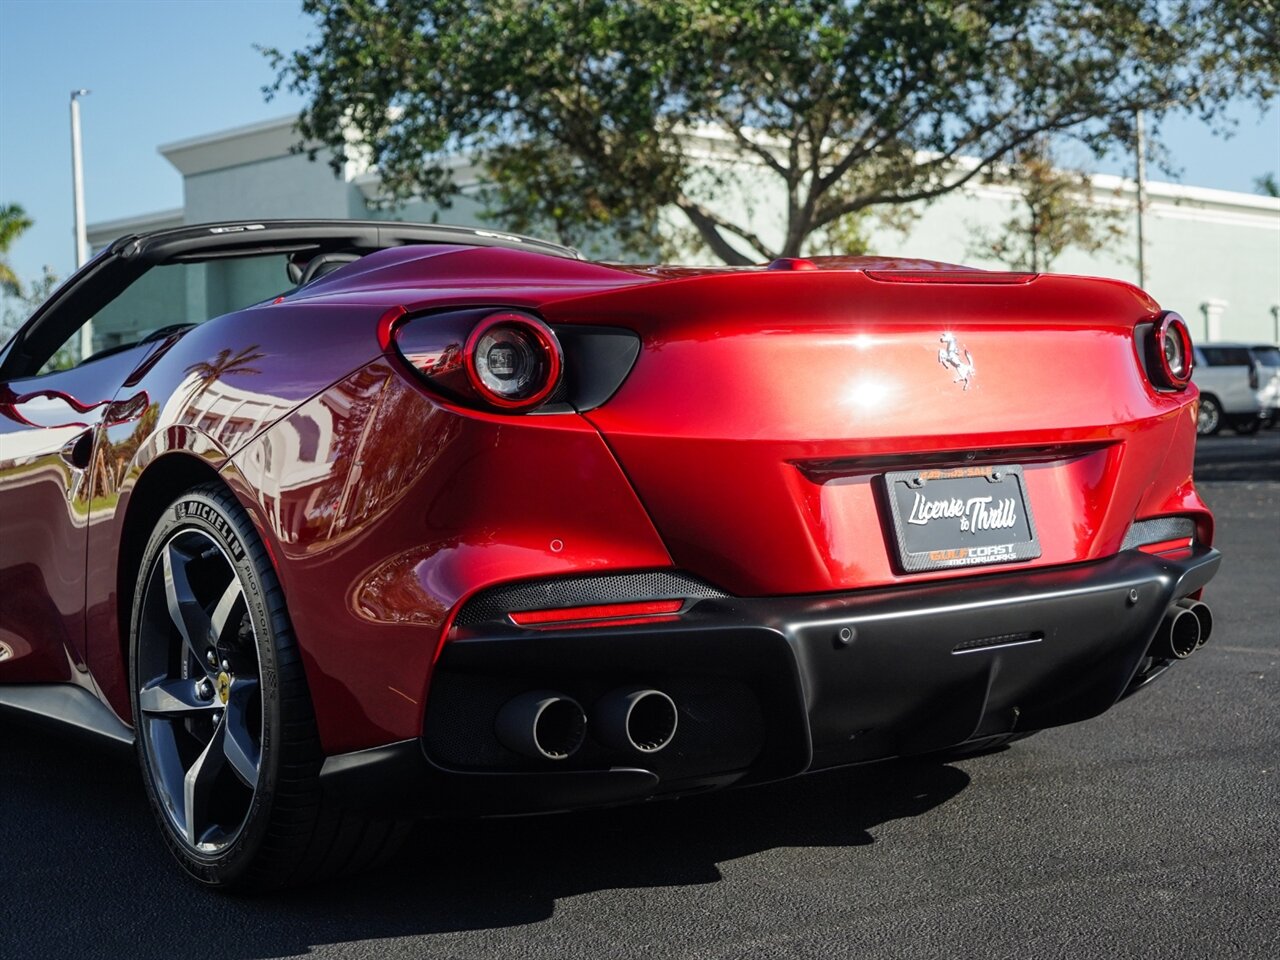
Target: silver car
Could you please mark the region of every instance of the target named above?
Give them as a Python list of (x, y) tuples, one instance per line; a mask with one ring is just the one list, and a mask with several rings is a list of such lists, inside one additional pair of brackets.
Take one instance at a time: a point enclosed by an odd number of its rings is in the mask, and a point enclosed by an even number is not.
[(1192, 378), (1201, 392), (1197, 431), (1202, 436), (1216, 434), (1225, 424), (1240, 434), (1254, 434), (1263, 423), (1262, 408), (1258, 393), (1260, 385), (1259, 368), (1247, 344), (1218, 342), (1201, 344), (1194, 347), (1195, 363)]

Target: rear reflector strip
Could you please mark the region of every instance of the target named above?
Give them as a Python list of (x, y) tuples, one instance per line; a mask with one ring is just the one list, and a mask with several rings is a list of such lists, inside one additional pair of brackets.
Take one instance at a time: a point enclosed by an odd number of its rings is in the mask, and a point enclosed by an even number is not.
[(626, 626), (645, 625), (680, 621), (680, 614), (664, 614), (659, 615), (574, 621), (563, 621), (525, 626), (526, 629), (541, 630), (572, 630), (596, 628), (613, 628)]
[(1138, 549), (1142, 552), (1155, 555), (1162, 555), (1191, 550), (1192, 543), (1191, 539), (1179, 539), (1139, 545)]
[(574, 607), (512, 612), (508, 615), (513, 623), (519, 626), (539, 626), (569, 624), (586, 621), (615, 621), (624, 620), (629, 623), (637, 622), (653, 617), (665, 619), (679, 612), (686, 602), (682, 599), (660, 600), (616, 603)]

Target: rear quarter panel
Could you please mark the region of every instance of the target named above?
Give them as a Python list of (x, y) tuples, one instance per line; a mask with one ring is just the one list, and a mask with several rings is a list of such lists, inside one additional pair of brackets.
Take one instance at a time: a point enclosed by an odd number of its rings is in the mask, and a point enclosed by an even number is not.
[(275, 557), (300, 644), (325, 751), (335, 754), (420, 735), (431, 671), (455, 609), (467, 596), (497, 582), (542, 576), (669, 567), (672, 560), (597, 430), (578, 415), (495, 416), (446, 405), (409, 381), (399, 362), (387, 357), (369, 364), (307, 401), (233, 457), (223, 473), (256, 518)]
[(145, 473), (166, 457), (188, 457), (204, 462), (213, 476), (234, 453), (298, 405), (377, 354), (377, 307), (280, 304), (256, 307), (210, 320), (178, 337), (157, 343), (117, 391), (116, 405), (128, 408), (129, 417), (110, 424), (101, 432), (92, 458), (92, 511), (88, 531), (86, 598), (89, 666), (110, 706), (123, 718), (130, 719), (126, 658), (130, 595), (138, 570), (120, 565), (127, 526), (159, 505), (133, 503), (132, 493)]

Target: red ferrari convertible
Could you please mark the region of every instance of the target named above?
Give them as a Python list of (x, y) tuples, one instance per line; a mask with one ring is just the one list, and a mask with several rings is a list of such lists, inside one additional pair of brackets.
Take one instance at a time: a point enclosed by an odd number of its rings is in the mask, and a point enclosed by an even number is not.
[(1142, 688), (1210, 637), (1211, 614), (1198, 597), (1219, 566), (1211, 516), (1191, 483), (1198, 406), (1187, 325), (1130, 284), (1106, 280), (973, 270), (927, 262), (869, 258), (791, 259), (749, 269), (693, 269), (592, 263), (557, 245), (489, 231), (396, 223), (299, 221), (205, 225), (119, 239), (65, 283), (0, 351), (0, 704), (133, 744), (164, 841), (187, 872), (209, 886), (267, 887), (368, 865), (392, 849), (409, 819), (426, 815), (524, 813), (645, 800), (898, 756), (980, 748), (1094, 716)]

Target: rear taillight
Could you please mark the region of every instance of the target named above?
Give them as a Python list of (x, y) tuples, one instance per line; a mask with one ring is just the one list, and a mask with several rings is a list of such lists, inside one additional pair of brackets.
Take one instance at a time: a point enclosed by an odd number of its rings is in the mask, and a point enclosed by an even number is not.
[(1163, 389), (1184, 390), (1190, 381), (1194, 362), (1191, 338), (1186, 323), (1176, 312), (1166, 312), (1149, 329), (1145, 350), (1147, 362), (1145, 368), (1154, 385)]
[(641, 343), (636, 333), (620, 328), (565, 324), (554, 328), (527, 311), (488, 307), (444, 311), (411, 316), (398, 309), (385, 314), (379, 334), (384, 349), (393, 349), (433, 391), (450, 400), (472, 407), (513, 414), (587, 411), (601, 405), (618, 389), (636, 361)]
[(411, 318), (397, 316), (388, 340), (417, 373), (447, 398), (469, 405), (513, 413), (529, 412), (545, 404), (560, 384), (564, 367), (560, 344), (554, 332), (536, 317), (522, 312), (489, 308), (457, 311)]
[(471, 331), (463, 351), (463, 364), (471, 385), (484, 401), (500, 409), (524, 410), (536, 407), (548, 398), (559, 384), (563, 366), (562, 352), (555, 334), (538, 319), (524, 314), (508, 312), (488, 316)]

